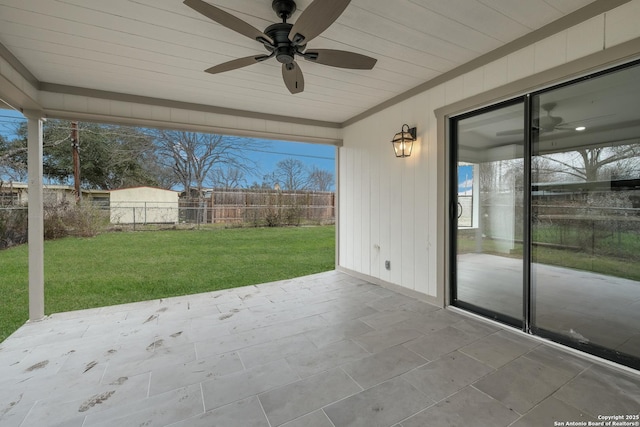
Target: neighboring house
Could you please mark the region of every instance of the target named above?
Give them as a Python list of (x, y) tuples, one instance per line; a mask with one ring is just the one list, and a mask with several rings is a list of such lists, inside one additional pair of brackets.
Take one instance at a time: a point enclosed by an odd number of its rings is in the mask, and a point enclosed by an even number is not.
[(132, 187), (134, 188), (119, 189), (110, 191), (110, 220), (112, 224), (161, 223), (177, 223), (179, 210), (178, 205), (179, 193), (175, 191), (150, 187)]
[[(110, 222), (116, 224), (151, 223), (178, 223), (178, 192), (164, 189), (149, 187), (134, 187), (125, 189), (107, 190), (81, 190), (82, 200), (89, 201), (98, 208), (110, 209)], [(0, 188), (0, 205), (25, 206), (28, 202), (28, 183), (3, 182)], [(75, 192), (73, 186), (61, 185), (45, 185), (43, 191), (43, 199), (45, 207), (65, 203), (75, 203)]]
[[(0, 204), (7, 205), (27, 205), (28, 201), (28, 184), (20, 182), (3, 182), (0, 186)], [(73, 186), (52, 184), (54, 185), (45, 185), (43, 189), (43, 200), (45, 205), (54, 205), (66, 202), (75, 202), (75, 191)], [(81, 196), (83, 200), (89, 200), (94, 204), (100, 206), (109, 206), (109, 190), (82, 190), (81, 192)]]

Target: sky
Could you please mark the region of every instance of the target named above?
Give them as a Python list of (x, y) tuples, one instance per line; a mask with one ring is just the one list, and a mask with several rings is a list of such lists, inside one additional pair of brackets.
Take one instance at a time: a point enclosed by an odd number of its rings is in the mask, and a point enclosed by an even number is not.
[[(263, 145), (264, 149), (249, 151), (248, 156), (259, 165), (260, 171), (255, 174), (250, 176), (246, 176), (247, 186), (250, 186), (254, 181), (258, 183), (262, 182), (263, 176), (275, 170), (277, 162), (286, 158), (294, 158), (300, 160), (310, 169), (314, 167), (331, 172), (336, 177), (335, 166), (335, 161), (336, 147), (327, 145), (293, 142), (269, 140), (260, 140)], [(15, 124), (26, 119), (20, 113), (14, 110), (4, 109), (0, 109), (0, 134), (10, 139), (15, 136), (14, 134)]]
[(458, 195), (471, 195), (473, 186), (473, 165), (458, 165)]

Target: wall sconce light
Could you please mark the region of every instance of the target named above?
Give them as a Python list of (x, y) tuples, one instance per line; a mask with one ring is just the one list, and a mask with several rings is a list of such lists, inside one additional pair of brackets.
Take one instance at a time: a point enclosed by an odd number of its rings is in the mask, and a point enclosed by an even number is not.
[(417, 131), (415, 126), (411, 128), (406, 124), (404, 124), (401, 129), (401, 132), (395, 134), (395, 135), (391, 142), (393, 146), (396, 157), (408, 157), (411, 155), (413, 144), (417, 138)]

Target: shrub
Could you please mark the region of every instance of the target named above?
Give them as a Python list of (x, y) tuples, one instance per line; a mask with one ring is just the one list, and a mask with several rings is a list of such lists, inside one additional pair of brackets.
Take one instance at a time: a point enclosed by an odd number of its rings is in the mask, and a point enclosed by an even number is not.
[(69, 208), (68, 203), (64, 202), (53, 205), (45, 205), (44, 210), (44, 238), (48, 240), (60, 238), (68, 236), (67, 230), (64, 223), (65, 211)]
[(280, 210), (278, 207), (269, 207), (266, 212), (265, 217), (266, 225), (269, 227), (276, 227), (282, 225), (282, 222)]
[(108, 212), (103, 211), (89, 203), (71, 204), (64, 200), (63, 202), (52, 205), (45, 206), (44, 214), (44, 233), (45, 239), (54, 239), (68, 236), (91, 237), (96, 235), (107, 227), (109, 222), (109, 217)]
[(27, 242), (28, 232), (28, 217), (26, 208), (14, 208), (8, 209), (0, 210), (0, 249), (4, 249)]

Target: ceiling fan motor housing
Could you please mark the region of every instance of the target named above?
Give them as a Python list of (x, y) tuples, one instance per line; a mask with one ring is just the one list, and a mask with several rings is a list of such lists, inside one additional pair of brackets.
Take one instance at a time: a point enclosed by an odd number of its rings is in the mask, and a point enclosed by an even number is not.
[(278, 62), (285, 64), (293, 63), (297, 48), (297, 50), (301, 51), (303, 47), (299, 46), (295, 47), (288, 38), (290, 31), (293, 25), (288, 23), (281, 23), (273, 24), (266, 28), (264, 32), (267, 35), (274, 41), (275, 49), (275, 56)]

